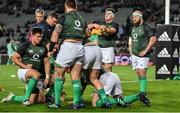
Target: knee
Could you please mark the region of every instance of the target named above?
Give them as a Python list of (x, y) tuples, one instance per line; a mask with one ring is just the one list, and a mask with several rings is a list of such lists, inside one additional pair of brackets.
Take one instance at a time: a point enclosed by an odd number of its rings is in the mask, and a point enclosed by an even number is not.
[(140, 75), (140, 73), (137, 69), (136, 71), (136, 74), (139, 75)]
[(94, 84), (94, 81), (98, 80), (98, 76), (99, 72), (97, 71), (92, 71), (89, 78), (92, 84), (93, 82)]
[(93, 82), (97, 80), (97, 78), (93, 77), (91, 77), (89, 78), (91, 83), (95, 83)]
[(140, 70), (139, 71), (139, 75), (144, 76), (146, 75), (146, 70), (144, 69)]
[(39, 79), (41, 75), (38, 71), (34, 70), (32, 70), (32, 75), (34, 78), (38, 80)]

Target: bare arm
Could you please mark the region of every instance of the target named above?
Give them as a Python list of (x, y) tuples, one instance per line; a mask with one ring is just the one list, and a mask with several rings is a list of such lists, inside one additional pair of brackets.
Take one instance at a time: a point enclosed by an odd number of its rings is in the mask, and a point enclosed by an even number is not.
[(149, 43), (148, 44), (148, 45), (145, 50), (139, 53), (139, 56), (142, 56), (146, 55), (148, 51), (152, 49), (152, 47), (156, 44), (157, 40), (156, 36), (152, 36), (150, 39)]
[(132, 39), (133, 38), (129, 37), (128, 47), (130, 55), (131, 53), (132, 55)]
[(154, 36), (150, 38), (150, 41), (148, 45), (145, 50), (147, 53), (151, 48), (152, 50), (152, 47), (156, 44), (157, 40), (156, 36)]
[(85, 31), (86, 36), (89, 37), (91, 36), (91, 33), (89, 28), (87, 27)]
[(94, 94), (93, 92), (92, 102), (92, 106), (96, 107), (100, 107), (95, 105), (97, 104), (96, 103), (99, 99), (99, 95), (95, 92)]
[(50, 78), (50, 66), (49, 57), (45, 57), (47, 58), (44, 58), (44, 67), (45, 65), (44, 69), (45, 67), (46, 78)]
[(62, 29), (62, 25), (60, 24), (58, 24), (56, 25), (51, 37), (51, 41), (53, 42), (57, 42), (58, 40), (59, 34), (61, 33)]
[(91, 36), (91, 29), (94, 28), (98, 28), (99, 27), (100, 29), (100, 25), (95, 23), (90, 23), (92, 24), (88, 24), (86, 30), (86, 36), (89, 37)]
[(20, 57), (19, 53), (15, 52), (12, 57), (12, 61), (16, 64), (22, 68), (31, 68), (32, 66), (32, 64), (25, 64), (21, 62), (21, 55)]
[(107, 27), (103, 25), (101, 25), (101, 28), (106, 30), (105, 31), (105, 32), (110, 35), (116, 33), (116, 28), (112, 27)]
[(105, 30), (108, 34), (112, 34), (116, 33), (116, 29), (113, 27), (106, 27)]

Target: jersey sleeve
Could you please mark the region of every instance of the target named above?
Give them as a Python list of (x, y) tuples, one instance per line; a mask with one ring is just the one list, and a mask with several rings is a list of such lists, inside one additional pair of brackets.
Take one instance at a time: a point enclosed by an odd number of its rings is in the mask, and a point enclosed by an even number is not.
[(44, 45), (45, 51), (45, 53), (44, 58), (48, 57), (48, 50)]
[(17, 52), (21, 57), (25, 55), (27, 47), (28, 48), (30, 44), (30, 42), (27, 42), (22, 44), (18, 47)]
[(114, 27), (116, 29), (116, 33), (118, 33), (119, 29), (119, 24), (118, 23), (114, 23), (112, 27)]
[(65, 19), (65, 15), (62, 15), (59, 19), (58, 23), (62, 25), (64, 24)]
[(147, 24), (145, 24), (144, 27), (145, 32), (149, 38), (153, 36), (155, 36), (155, 30), (152, 28)]

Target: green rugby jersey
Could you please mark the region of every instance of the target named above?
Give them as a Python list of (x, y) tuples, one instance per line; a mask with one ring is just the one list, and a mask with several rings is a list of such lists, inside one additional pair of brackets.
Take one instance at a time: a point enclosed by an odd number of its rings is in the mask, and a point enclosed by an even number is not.
[(32, 69), (34, 69), (38, 71), (42, 74), (45, 74), (44, 65), (44, 58), (48, 57), (47, 55), (48, 51), (46, 47), (40, 44), (35, 46), (34, 45), (33, 46), (31, 42), (27, 42), (25, 43), (24, 43), (18, 47), (17, 53), (20, 54), (22, 62), (22, 63), (27, 64), (32, 64)]
[(116, 29), (116, 33), (112, 34), (105, 34), (101, 36), (99, 36), (98, 42), (100, 47), (114, 47), (115, 43), (115, 38), (119, 30), (119, 24), (114, 22), (113, 20), (111, 23), (107, 23), (104, 21), (95, 21), (97, 22), (93, 22), (99, 24), (99, 25), (103, 25), (107, 27), (114, 27)]
[[(154, 36), (155, 36), (155, 32), (154, 29), (151, 28), (148, 24), (144, 23), (138, 26), (133, 26), (130, 33), (130, 37), (132, 38), (132, 53), (137, 56), (139, 56), (139, 52), (140, 52), (146, 49), (146, 47), (147, 47), (151, 37)], [(150, 53), (149, 51), (145, 56), (149, 57)]]
[(64, 38), (62, 39), (64, 40), (70, 38), (76, 38), (83, 39), (85, 36), (85, 30), (87, 26), (85, 21), (79, 13), (75, 11), (71, 11), (71, 12), (66, 13), (62, 16), (60, 18), (59, 22), (63, 27), (60, 37)]

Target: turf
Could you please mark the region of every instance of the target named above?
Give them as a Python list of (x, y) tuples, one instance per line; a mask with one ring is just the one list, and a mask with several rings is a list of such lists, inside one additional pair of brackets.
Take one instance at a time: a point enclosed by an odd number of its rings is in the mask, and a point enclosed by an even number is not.
[[(108, 109), (96, 108), (91, 107), (91, 95), (93, 91), (93, 90), (92, 86), (88, 86), (86, 91), (85, 92), (84, 97), (86, 104), (86, 108), (85, 108), (78, 110), (71, 110), (67, 108), (68, 104), (68, 102), (72, 100), (72, 91), (70, 79), (69, 75), (66, 75), (66, 82), (64, 86), (65, 92), (66, 90), (67, 96), (65, 102), (62, 103), (62, 108), (58, 109), (49, 109), (46, 104), (37, 104), (26, 107), (21, 104), (17, 103), (16, 104), (12, 102), (0, 104), (0, 112), (10, 111), (21, 112), (29, 111), (30, 112), (57, 112), (61, 111), (66, 112), (98, 112), (148, 112), (174, 112), (179, 111), (180, 113), (180, 98), (179, 100), (180, 92), (180, 81), (174, 80), (155, 80), (155, 74), (154, 67), (150, 67), (148, 71), (148, 96), (151, 100), (152, 102), (151, 107), (147, 107), (142, 104), (141, 102), (137, 101), (132, 104), (127, 108), (119, 107), (115, 106), (114, 105), (112, 109)], [(16, 75), (16, 72), (18, 68), (17, 66), (12, 66), (0, 65), (0, 85), (2, 85), (5, 90), (6, 91), (0, 92), (0, 100), (10, 92), (14, 92), (15, 94), (20, 95), (24, 94), (24, 86), (22, 82), (17, 77), (11, 77), (11, 75)], [(114, 66), (113, 71), (113, 72), (118, 73), (122, 81), (122, 85), (124, 93), (124, 95), (138, 94), (138, 80), (136, 75), (132, 70), (130, 66)]]

